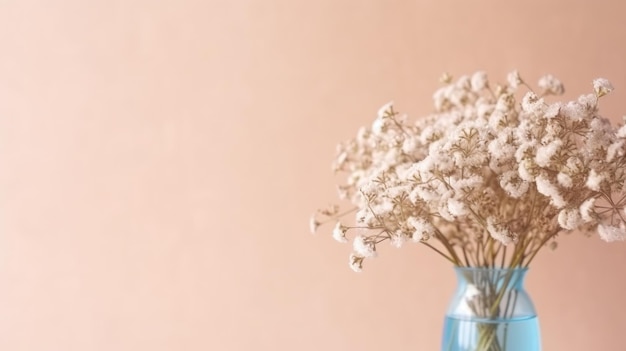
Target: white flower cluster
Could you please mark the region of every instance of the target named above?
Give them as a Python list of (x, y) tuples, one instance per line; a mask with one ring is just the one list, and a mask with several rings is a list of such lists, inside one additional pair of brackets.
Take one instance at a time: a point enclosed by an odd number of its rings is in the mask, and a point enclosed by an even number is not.
[[(353, 239), (354, 251), (349, 261), (354, 270), (360, 270), (364, 259), (376, 256), (376, 245), (387, 239), (397, 248), (407, 241), (422, 243), (436, 250), (456, 265), (479, 266), (496, 265), (496, 257), (509, 260), (501, 265), (520, 266), (529, 263), (537, 252), (561, 232), (577, 230), (587, 233), (595, 231), (606, 241), (626, 239), (626, 173), (626, 126), (612, 127), (610, 122), (598, 114), (598, 99), (612, 91), (613, 87), (605, 78), (593, 81), (594, 94), (580, 96), (577, 100), (566, 102), (549, 102), (546, 98), (564, 93), (563, 83), (549, 74), (538, 81), (540, 92), (527, 91), (518, 103), (518, 88), (527, 85), (516, 71), (509, 74), (505, 85), (492, 85), (483, 71), (453, 81), (446, 79), (447, 84), (434, 93), (435, 113), (413, 122), (396, 112), (392, 103), (384, 105), (370, 128), (361, 128), (355, 138), (339, 145), (334, 170), (347, 173), (346, 182), (339, 187), (341, 198), (350, 200), (355, 205), (355, 226), (349, 226), (339, 221), (335, 212), (325, 217), (337, 221), (332, 237), (341, 242), (347, 242), (346, 233), (355, 228), (366, 228), (368, 235), (360, 234)], [(514, 245), (514, 254), (506, 256), (506, 245)], [(312, 220), (312, 230), (322, 223), (316, 216)]]

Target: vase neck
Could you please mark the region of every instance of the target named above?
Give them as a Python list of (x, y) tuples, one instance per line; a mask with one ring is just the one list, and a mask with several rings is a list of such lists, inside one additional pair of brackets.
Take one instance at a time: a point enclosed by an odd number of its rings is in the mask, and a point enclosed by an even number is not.
[(495, 268), (473, 267), (455, 267), (459, 288), (469, 285), (476, 286), (488, 286), (498, 289), (511, 289), (520, 290), (524, 289), (524, 281), (528, 268)]
[(489, 320), (498, 320), (527, 318), (535, 316), (534, 307), (523, 286), (527, 268), (505, 269), (466, 267), (455, 267), (458, 283), (456, 291), (448, 310), (448, 315), (455, 318)]

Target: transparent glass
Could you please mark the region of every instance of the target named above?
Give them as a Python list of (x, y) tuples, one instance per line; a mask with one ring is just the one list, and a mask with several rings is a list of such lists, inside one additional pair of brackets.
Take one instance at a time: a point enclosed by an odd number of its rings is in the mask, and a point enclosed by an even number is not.
[(541, 347), (539, 325), (535, 309), (530, 298), (524, 289), (524, 279), (527, 269), (523, 268), (509, 269), (455, 267), (458, 282), (457, 289), (448, 308), (445, 319), (441, 351), (540, 351)]

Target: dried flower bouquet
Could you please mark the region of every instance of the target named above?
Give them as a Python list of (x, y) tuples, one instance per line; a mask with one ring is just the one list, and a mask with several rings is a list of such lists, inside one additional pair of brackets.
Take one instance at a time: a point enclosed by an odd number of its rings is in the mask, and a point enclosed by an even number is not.
[(527, 267), (539, 250), (547, 246), (556, 247), (557, 234), (573, 231), (589, 234), (595, 232), (606, 241), (624, 240), (626, 236), (625, 206), (626, 200), (626, 125), (613, 127), (609, 120), (599, 115), (598, 100), (613, 89), (607, 79), (596, 79), (593, 83), (594, 93), (580, 96), (576, 101), (552, 102), (548, 98), (565, 92), (562, 83), (551, 75), (541, 78), (536, 92), (514, 71), (507, 76), (507, 84), (492, 85), (483, 71), (453, 81), (448, 75), (442, 78), (444, 86), (434, 93), (435, 113), (412, 122), (397, 112), (391, 103), (382, 107), (371, 127), (361, 127), (355, 138), (339, 145), (333, 169), (346, 175), (345, 182), (338, 186), (340, 198), (351, 201), (353, 207), (343, 212), (336, 206), (320, 210), (311, 218), (311, 229), (314, 233), (320, 224), (334, 223), (333, 238), (346, 243), (351, 236), (354, 250), (348, 263), (356, 271), (361, 271), (364, 259), (376, 256), (378, 245), (388, 240), (397, 248), (410, 241), (429, 247), (457, 266), (506, 268)]

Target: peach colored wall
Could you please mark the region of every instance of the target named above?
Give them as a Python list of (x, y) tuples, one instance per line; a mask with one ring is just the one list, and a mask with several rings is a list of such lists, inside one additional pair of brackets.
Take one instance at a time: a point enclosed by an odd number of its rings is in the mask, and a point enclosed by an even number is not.
[[(484, 68), (497, 80), (516, 67), (530, 80), (551, 72), (565, 81), (569, 98), (590, 90), (593, 77), (609, 77), (617, 90), (603, 101), (603, 111), (617, 120), (626, 110), (626, 38), (625, 5), (616, 1), (335, 1), (327, 0), (153, 1), (69, 1), (5, 0), (0, 3), (0, 349), (9, 351), (340, 350), (437, 350), (443, 313), (455, 281), (450, 266), (432, 253), (415, 246), (386, 250), (359, 275), (348, 269), (349, 247), (337, 244), (325, 233), (314, 237), (307, 232), (310, 212), (334, 200), (334, 179), (329, 169), (336, 142), (353, 136), (358, 126), (369, 122), (380, 105), (394, 98), (398, 108), (416, 117), (428, 113), (440, 73), (447, 71), (457, 75)], [(533, 267), (528, 285), (540, 313), (545, 350), (622, 350), (626, 323), (626, 245), (573, 236), (564, 237), (557, 252), (544, 252)]]

